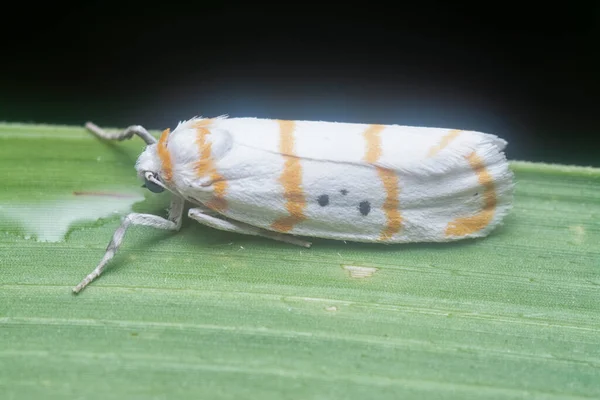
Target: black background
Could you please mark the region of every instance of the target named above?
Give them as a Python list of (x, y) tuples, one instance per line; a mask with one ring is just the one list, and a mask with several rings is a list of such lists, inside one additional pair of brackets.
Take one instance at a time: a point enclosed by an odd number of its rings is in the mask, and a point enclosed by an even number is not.
[(508, 140), (507, 156), (512, 159), (600, 166), (600, 58), (600, 7), (591, 3), (563, 2), (527, 8), (520, 4), (482, 2), (474, 5), (393, 2), (386, 6), (368, 3), (302, 6), (298, 3), (276, 3), (272, 6), (222, 3), (161, 4), (161, 9), (153, 9), (151, 3), (141, 3), (134, 8), (102, 2), (89, 2), (78, 8), (22, 4), (23, 10), (7, 14), (0, 65), (0, 121), (83, 125), (89, 119), (102, 126), (121, 127), (139, 123), (150, 129), (173, 128), (179, 121), (198, 115), (209, 117), (220, 115), (374, 123), (388, 123), (478, 130), (496, 134)]

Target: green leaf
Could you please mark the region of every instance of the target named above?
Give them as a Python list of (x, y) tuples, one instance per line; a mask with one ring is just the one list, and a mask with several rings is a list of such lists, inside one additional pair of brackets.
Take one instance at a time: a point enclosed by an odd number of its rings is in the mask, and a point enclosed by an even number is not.
[[(142, 227), (132, 228), (107, 271), (76, 297), (70, 289), (97, 265), (123, 213), (132, 210), (163, 215), (169, 199), (166, 194), (155, 195), (141, 188), (134, 169), (135, 159), (145, 144), (139, 139), (115, 143), (102, 142), (78, 127), (3, 124), (0, 128), (0, 388), (3, 399), (55, 398), (118, 399), (154, 398), (237, 399), (361, 399), (600, 398), (600, 169), (513, 162), (517, 182), (514, 208), (502, 227), (486, 238), (446, 244), (377, 245), (315, 240), (311, 249), (213, 230), (186, 219), (179, 234)], [(99, 196), (97, 191), (126, 197)]]

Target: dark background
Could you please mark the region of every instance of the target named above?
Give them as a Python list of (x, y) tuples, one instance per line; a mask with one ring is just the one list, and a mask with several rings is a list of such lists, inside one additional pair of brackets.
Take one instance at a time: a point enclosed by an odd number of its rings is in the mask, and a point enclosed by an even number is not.
[(89, 119), (102, 126), (121, 127), (139, 123), (150, 129), (174, 128), (178, 121), (198, 115), (212, 117), (219, 115), (416, 125), (478, 130), (499, 135), (509, 141), (507, 153), (511, 159), (600, 166), (600, 7), (591, 3), (561, 2), (554, 6), (547, 2), (530, 10), (521, 3), (485, 3), (474, 6), (443, 5), (427, 2), (404, 4), (396, 1), (385, 7), (374, 3), (300, 6), (296, 2), (273, 6), (192, 3), (187, 5), (162, 3), (160, 10), (152, 9), (151, 3), (141, 3), (132, 12), (114, 4), (90, 2), (76, 9), (71, 6), (57, 11), (55, 4), (34, 7), (28, 3), (5, 19), (12, 24), (5, 27), (0, 66), (0, 121), (83, 125)]

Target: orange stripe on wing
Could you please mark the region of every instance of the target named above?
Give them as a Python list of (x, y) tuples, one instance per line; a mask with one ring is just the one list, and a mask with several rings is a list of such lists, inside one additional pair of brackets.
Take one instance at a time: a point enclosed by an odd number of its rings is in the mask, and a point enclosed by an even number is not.
[(474, 152), (466, 157), (472, 169), (476, 172), (479, 183), (484, 189), (483, 194), (483, 210), (475, 215), (468, 217), (457, 218), (448, 224), (445, 232), (446, 236), (465, 236), (476, 232), (486, 227), (491, 221), (494, 215), (497, 202), (495, 187), (492, 176), (487, 170), (483, 160)]
[[(386, 215), (386, 226), (381, 232), (379, 240), (383, 241), (391, 239), (392, 236), (400, 231), (402, 224), (402, 218), (399, 207), (399, 181), (398, 177), (394, 171), (380, 166), (375, 166), (377, 172), (386, 192), (386, 198), (383, 205), (383, 209)], [(369, 126), (363, 134), (366, 144), (366, 151), (364, 159), (367, 162), (373, 164), (377, 163), (382, 153), (381, 132), (386, 126), (374, 124)]]
[(203, 177), (212, 172), (213, 166), (213, 160), (211, 156), (211, 148), (212, 144), (207, 139), (208, 135), (211, 133), (208, 127), (212, 121), (210, 120), (202, 120), (193, 124), (193, 128), (196, 130), (196, 144), (197, 144), (200, 157), (195, 166), (196, 176)]
[(211, 154), (212, 150), (212, 143), (207, 140), (211, 132), (209, 128), (213, 121), (212, 119), (205, 119), (195, 123), (193, 126), (196, 130), (197, 135), (196, 142), (200, 156), (199, 160), (195, 166), (196, 175), (203, 178), (209, 176), (213, 186), (213, 198), (204, 204), (209, 208), (218, 212), (224, 212), (227, 208), (227, 201), (225, 197), (228, 187), (228, 182), (222, 175), (217, 172), (215, 164)]
[(428, 156), (428, 157), (432, 157), (449, 145), (452, 141), (456, 139), (462, 131), (460, 130), (451, 130), (445, 135), (441, 138), (440, 143), (434, 146), (433, 145), (429, 151)]
[(386, 127), (383, 125), (378, 125), (374, 124), (369, 126), (363, 134), (366, 142), (367, 148), (364, 160), (370, 163), (376, 163), (382, 155), (380, 132)]
[(285, 159), (283, 170), (279, 180), (284, 190), (284, 197), (286, 200), (286, 208), (289, 215), (278, 219), (272, 223), (271, 228), (280, 232), (288, 232), (297, 224), (305, 220), (304, 210), (306, 206), (306, 200), (302, 188), (302, 168), (300, 158), (295, 157), (294, 141), (295, 121), (286, 121), (278, 120), (280, 131), (280, 151)]
[(386, 191), (386, 199), (383, 205), (383, 208), (386, 214), (387, 224), (385, 228), (381, 233), (380, 240), (386, 240), (391, 239), (393, 235), (399, 232), (402, 224), (402, 217), (399, 208), (399, 178), (393, 170), (377, 167), (378, 173)]
[(168, 128), (163, 131), (159, 140), (157, 144), (157, 151), (159, 158), (161, 162), (162, 178), (168, 183), (172, 180), (173, 172), (173, 168), (172, 163), (171, 156), (167, 147), (167, 142), (170, 131), (170, 129)]

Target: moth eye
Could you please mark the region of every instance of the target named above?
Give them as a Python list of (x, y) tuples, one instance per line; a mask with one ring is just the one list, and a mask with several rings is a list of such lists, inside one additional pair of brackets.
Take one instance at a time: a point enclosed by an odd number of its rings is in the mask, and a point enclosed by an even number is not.
[(145, 182), (144, 187), (145, 187), (149, 190), (154, 193), (160, 193), (164, 191), (164, 189), (163, 187), (158, 185), (153, 182), (146, 179), (145, 178)]

